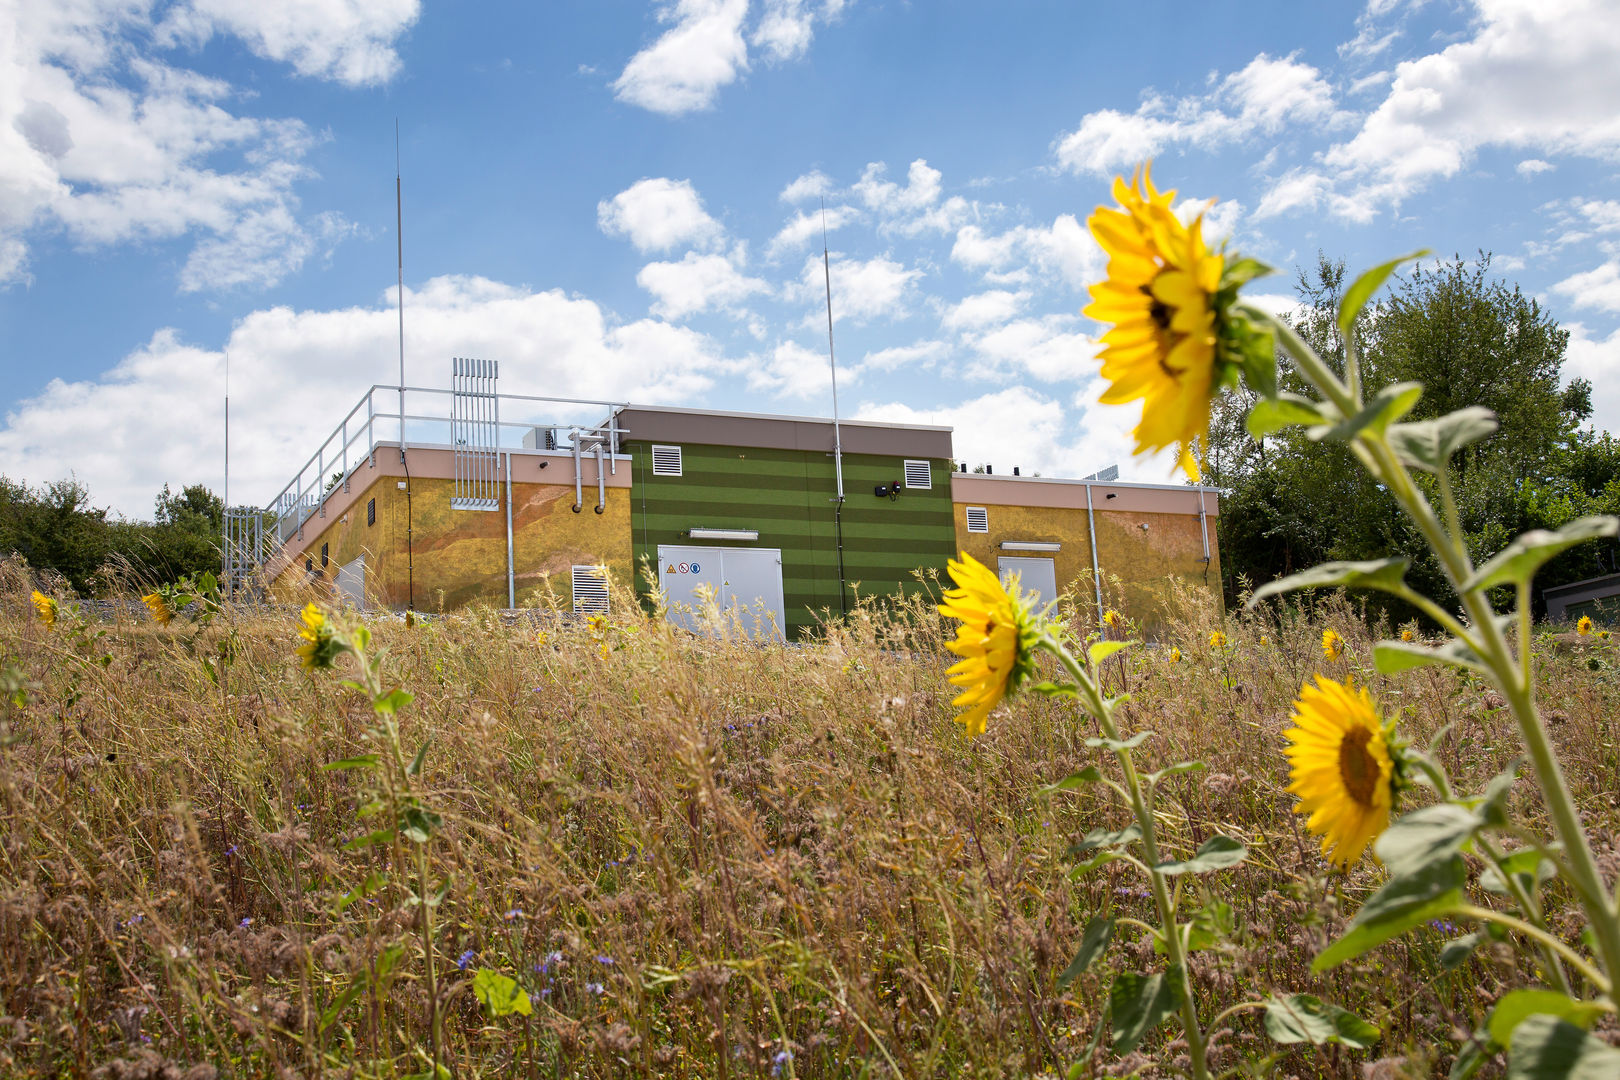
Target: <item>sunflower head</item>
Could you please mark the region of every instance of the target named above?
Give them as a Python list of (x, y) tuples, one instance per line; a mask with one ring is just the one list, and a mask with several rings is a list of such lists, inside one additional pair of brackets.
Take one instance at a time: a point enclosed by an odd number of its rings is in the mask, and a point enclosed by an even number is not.
[(1193, 443), (1207, 434), (1211, 401), (1224, 378), (1221, 370), (1224, 309), (1236, 291), (1222, 294), (1225, 257), (1210, 250), (1202, 235), (1203, 214), (1184, 226), (1172, 209), (1176, 191), (1158, 192), (1145, 165), (1127, 186), (1122, 176), (1112, 186), (1116, 207), (1098, 207), (1088, 220), (1089, 230), (1108, 255), (1107, 278), (1091, 287), (1092, 300), (1083, 314), (1109, 326), (1102, 338), (1102, 374), (1110, 384), (1100, 399), (1107, 404), (1143, 400), (1143, 418), (1133, 432), (1138, 455), (1177, 446), (1181, 468), (1194, 480), (1198, 475)]
[(153, 620), (160, 625), (166, 626), (173, 619), (174, 614), (165, 597), (160, 593), (154, 592), (141, 597), (141, 601), (148, 609)]
[(1411, 643), (1415, 641), (1415, 632), (1409, 627), (1401, 629), (1400, 640), (1405, 643)]
[(59, 607), (57, 600), (44, 594), (37, 589), (32, 591), (31, 600), (39, 619), (47, 629), (53, 628), (57, 619)]
[(1602, 629), (1597, 632), (1598, 639), (1606, 641), (1609, 640), (1611, 635), (1609, 629)]
[(1322, 649), (1325, 658), (1330, 661), (1335, 661), (1342, 655), (1344, 644), (1343, 638), (1333, 629), (1329, 628), (1323, 630), (1322, 639)]
[(1047, 633), (1042, 620), (1023, 598), (1003, 587), (997, 575), (965, 552), (949, 563), (950, 574), (957, 587), (944, 593), (944, 603), (937, 608), (942, 614), (959, 620), (956, 636), (946, 647), (962, 658), (949, 669), (950, 682), (963, 689), (951, 704), (965, 709), (957, 718), (970, 737), (984, 733), (987, 715), (1033, 670), (1033, 653)]
[(301, 626), (299, 635), (303, 642), (295, 650), (305, 670), (327, 669), (332, 667), (335, 660), (348, 646), (338, 635), (323, 611), (311, 601), (301, 612)]
[(1108, 628), (1117, 630), (1121, 628), (1123, 624), (1123, 617), (1115, 610), (1110, 609), (1104, 612), (1103, 621)]
[(1291, 717), (1295, 726), (1285, 733), (1290, 744), (1286, 751), (1291, 767), (1289, 791), (1300, 799), (1295, 812), (1308, 816), (1307, 829), (1321, 837), (1322, 851), (1335, 864), (1347, 870), (1388, 825), (1397, 789), (1403, 781), (1404, 760), (1391, 723), (1384, 724), (1365, 687), (1356, 687), (1352, 678), (1341, 683), (1317, 674), (1315, 684), (1303, 686)]
[(1223, 631), (1218, 630), (1211, 632), (1208, 639), (1209, 649), (1218, 651), (1225, 648), (1227, 644), (1227, 638)]
[(1583, 615), (1577, 623), (1576, 630), (1577, 634), (1583, 637), (1591, 635), (1593, 631), (1593, 622), (1591, 618)]
[(1172, 646), (1169, 654), (1169, 658), (1172, 663), (1178, 663), (1182, 660), (1182, 655), (1178, 647)]

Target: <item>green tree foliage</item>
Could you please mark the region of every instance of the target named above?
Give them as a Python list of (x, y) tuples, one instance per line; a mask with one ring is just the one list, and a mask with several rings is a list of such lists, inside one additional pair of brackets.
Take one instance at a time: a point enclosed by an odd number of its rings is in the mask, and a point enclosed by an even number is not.
[[(1457, 455), (1450, 475), (1459, 513), (1476, 561), (1494, 553), (1523, 530), (1556, 527), (1585, 514), (1620, 512), (1620, 440), (1582, 425), (1592, 416), (1590, 383), (1560, 378), (1569, 335), (1531, 297), (1490, 276), (1490, 256), (1458, 258), (1418, 268), (1389, 295), (1364, 309), (1355, 326), (1360, 370), (1367, 394), (1399, 381), (1422, 381), (1427, 390), (1409, 420), (1427, 419), (1469, 406), (1489, 407), (1499, 418), (1499, 432)], [(1242, 580), (1259, 584), (1323, 561), (1368, 559), (1428, 550), (1390, 498), (1352, 461), (1343, 443), (1313, 443), (1299, 427), (1256, 441), (1243, 428), (1250, 401), (1233, 394), (1219, 402), (1205, 459), (1208, 481), (1227, 490), (1219, 524), (1227, 596), (1234, 601)], [(1346, 282), (1344, 263), (1321, 257), (1295, 284), (1302, 306), (1290, 320), (1307, 341), (1342, 374), (1345, 360), (1334, 317)], [(1620, 550), (1613, 541), (1581, 546), (1551, 562), (1537, 581), (1543, 587), (1620, 570)], [(1450, 596), (1433, 558), (1418, 559), (1409, 578), (1421, 591)], [(1280, 376), (1285, 389), (1298, 390), (1297, 377), (1285, 369)], [(1402, 619), (1409, 613), (1390, 602), (1391, 614)]]
[(176, 494), (166, 485), (155, 501), (153, 521), (129, 521), (92, 505), (88, 487), (73, 479), (33, 486), (0, 476), (0, 554), (20, 553), (33, 567), (58, 571), (79, 592), (89, 594), (98, 591), (97, 573), (110, 561), (124, 560), (143, 583), (154, 585), (220, 569), (219, 543), (224, 507), (221, 499), (202, 485), (189, 485)]

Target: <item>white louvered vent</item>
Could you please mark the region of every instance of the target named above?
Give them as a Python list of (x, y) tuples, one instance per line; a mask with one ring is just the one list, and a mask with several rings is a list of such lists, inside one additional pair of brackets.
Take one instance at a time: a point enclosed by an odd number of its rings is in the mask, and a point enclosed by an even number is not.
[(915, 460), (907, 459), (904, 464), (904, 479), (905, 487), (909, 489), (928, 489), (932, 488), (930, 462), (926, 460)]
[(988, 513), (985, 507), (967, 506), (965, 510), (967, 531), (971, 533), (988, 533)]
[(654, 476), (671, 476), (678, 477), (682, 475), (682, 450), (681, 446), (659, 445), (653, 445), (651, 449), (652, 455), (652, 470)]
[(608, 612), (608, 576), (605, 566), (588, 566), (574, 565), (571, 572), (573, 610), (577, 613), (593, 614)]

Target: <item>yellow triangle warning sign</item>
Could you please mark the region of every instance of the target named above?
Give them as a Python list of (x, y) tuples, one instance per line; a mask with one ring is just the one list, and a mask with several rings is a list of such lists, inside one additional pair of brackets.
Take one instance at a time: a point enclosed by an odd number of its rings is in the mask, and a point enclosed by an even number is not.
[(672, 574), (676, 572), (676, 567), (672, 562), (668, 567), (666, 572)]

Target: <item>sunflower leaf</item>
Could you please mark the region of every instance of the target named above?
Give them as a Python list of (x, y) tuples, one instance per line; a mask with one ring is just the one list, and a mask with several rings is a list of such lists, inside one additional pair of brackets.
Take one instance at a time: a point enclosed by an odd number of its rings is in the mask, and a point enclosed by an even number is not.
[(1331, 420), (1320, 404), (1302, 396), (1293, 394), (1281, 394), (1274, 398), (1259, 401), (1251, 408), (1246, 423), (1247, 430), (1255, 438), (1261, 438), (1293, 425), (1320, 425)]
[(1470, 958), (1479, 946), (1486, 940), (1486, 936), (1476, 932), (1449, 941), (1443, 946), (1439, 956), (1439, 961), (1442, 969), (1448, 972), (1455, 970)]
[(1123, 829), (1112, 831), (1100, 827), (1092, 829), (1081, 839), (1073, 844), (1068, 850), (1067, 854), (1073, 856), (1097, 849), (1118, 847), (1140, 838), (1142, 834), (1139, 825), (1132, 824)]
[(1239, 287), (1257, 278), (1271, 275), (1276, 272), (1274, 268), (1252, 257), (1242, 257), (1227, 264), (1222, 275), (1220, 289)]
[(1374, 651), (1375, 668), (1382, 674), (1393, 674), (1414, 668), (1442, 664), (1484, 672), (1488, 669), (1474, 651), (1461, 641), (1451, 640), (1437, 648), (1411, 643), (1390, 640), (1377, 642)]
[(1620, 1052), (1574, 1025), (1551, 1015), (1532, 1015), (1513, 1030), (1514, 1042), (1509, 1058), (1507, 1074), (1508, 1080), (1603, 1080), (1620, 1074)]
[(1245, 845), (1234, 839), (1218, 834), (1202, 844), (1192, 858), (1180, 861), (1160, 863), (1155, 869), (1161, 874), (1171, 876), (1187, 873), (1205, 873), (1238, 865), (1247, 858), (1248, 850)]
[(1334, 424), (1323, 424), (1307, 430), (1307, 437), (1313, 441), (1349, 441), (1364, 433), (1375, 435), (1382, 433), (1387, 426), (1411, 411), (1422, 396), (1423, 385), (1416, 382), (1402, 382), (1385, 387), (1356, 415)]
[(1103, 748), (1113, 751), (1132, 749), (1140, 745), (1155, 733), (1149, 731), (1141, 731), (1123, 740), (1101, 737), (1090, 737), (1085, 740), (1086, 746), (1094, 748)]
[(1122, 973), (1116, 976), (1109, 993), (1109, 1005), (1114, 1051), (1120, 1055), (1128, 1054), (1139, 1045), (1143, 1038), (1172, 1015), (1180, 1006), (1180, 969), (1174, 966), (1165, 972), (1148, 975), (1133, 973)]
[(1588, 1029), (1595, 1018), (1605, 1011), (1601, 1005), (1593, 1002), (1578, 1001), (1561, 992), (1539, 988), (1513, 990), (1499, 999), (1487, 1021), (1487, 1028), (1492, 1038), (1503, 1047), (1510, 1048), (1514, 1045), (1516, 1031), (1525, 1020), (1534, 1015), (1545, 1015), (1558, 1018), (1582, 1029)]
[(1098, 852), (1085, 861), (1078, 863), (1069, 869), (1068, 876), (1071, 881), (1076, 881), (1087, 873), (1111, 862), (1124, 858), (1123, 854), (1115, 851), (1106, 850)]
[(1405, 463), (1432, 472), (1438, 472), (1445, 467), (1452, 455), (1459, 449), (1493, 434), (1500, 426), (1492, 410), (1479, 406), (1470, 406), (1434, 419), (1390, 425), (1388, 432), (1389, 442)]
[(1250, 609), (1267, 597), (1301, 589), (1314, 588), (1373, 588), (1397, 594), (1402, 587), (1405, 573), (1410, 565), (1410, 560), (1403, 557), (1377, 560), (1328, 562), (1265, 584), (1253, 592), (1247, 604)]
[(1074, 958), (1058, 978), (1057, 987), (1061, 989), (1066, 987), (1087, 970), (1104, 951), (1112, 938), (1115, 924), (1113, 918), (1095, 917), (1087, 923), (1080, 946)]
[(1554, 531), (1534, 530), (1522, 534), (1504, 549), (1477, 569), (1458, 591), (1463, 593), (1504, 584), (1528, 582), (1544, 563), (1569, 548), (1593, 539), (1620, 535), (1620, 519), (1608, 516), (1589, 516), (1577, 519)]
[(1101, 772), (1096, 766), (1089, 766), (1066, 777), (1062, 780), (1039, 789), (1038, 794), (1048, 795), (1080, 789), (1090, 784), (1097, 783), (1103, 779)]
[(1146, 778), (1149, 783), (1156, 785), (1161, 779), (1171, 776), (1180, 775), (1191, 772), (1203, 771), (1208, 768), (1204, 762), (1195, 760), (1177, 763), (1149, 774)]
[(1453, 803), (1439, 803), (1418, 809), (1400, 818), (1378, 837), (1374, 844), (1375, 852), (1394, 878), (1414, 874), (1433, 862), (1451, 858), (1466, 849), (1476, 831), (1485, 824), (1481, 816)]
[(1510, 891), (1509, 884), (1504, 875), (1515, 880), (1526, 893), (1533, 893), (1542, 882), (1557, 876), (1557, 866), (1550, 860), (1545, 858), (1536, 848), (1524, 848), (1501, 859), (1500, 872), (1496, 866), (1487, 866), (1480, 876), (1479, 883), (1482, 888), (1497, 895), (1508, 895)]
[(1465, 869), (1460, 855), (1431, 863), (1414, 873), (1392, 878), (1368, 899), (1352, 921), (1347, 932), (1317, 955), (1312, 965), (1313, 972), (1318, 974), (1331, 969), (1433, 918), (1452, 913), (1465, 903), (1462, 889), (1465, 879)]
[(1129, 647), (1132, 642), (1122, 641), (1099, 641), (1089, 646), (1088, 655), (1092, 664), (1097, 665), (1110, 656)]
[(1341, 300), (1338, 313), (1338, 326), (1346, 333), (1368, 300), (1403, 263), (1421, 258), (1430, 253), (1428, 249), (1422, 249), (1389, 261), (1364, 272), (1355, 279)]
[(1276, 1042), (1283, 1045), (1307, 1042), (1317, 1045), (1339, 1043), (1357, 1049), (1366, 1049), (1377, 1043), (1381, 1035), (1380, 1029), (1347, 1011), (1309, 994), (1294, 994), (1285, 998), (1273, 997), (1267, 1001), (1264, 1024), (1267, 1034)]

